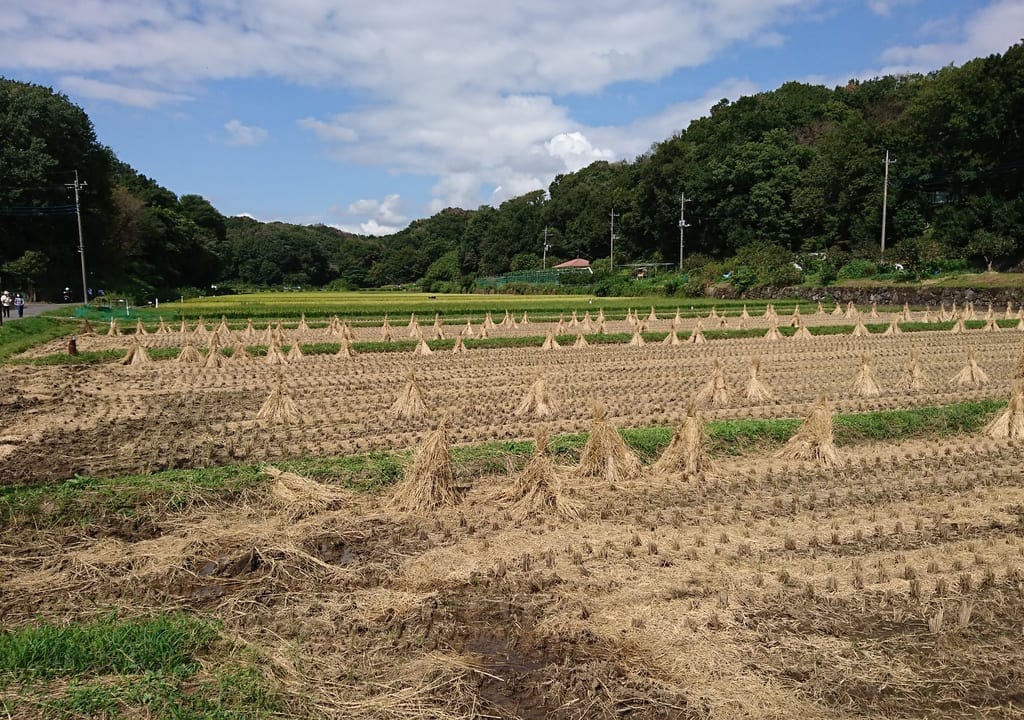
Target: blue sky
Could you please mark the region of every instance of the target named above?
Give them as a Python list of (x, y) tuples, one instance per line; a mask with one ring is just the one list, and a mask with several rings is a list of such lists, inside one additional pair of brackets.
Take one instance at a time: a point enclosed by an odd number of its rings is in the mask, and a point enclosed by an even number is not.
[(499, 5), (470, 0), (367, 2), (363, 0), (6, 0), (0, 7), (0, 75), (54, 87), (88, 110), (100, 140), (131, 165), (177, 193), (203, 194), (224, 214), (301, 223), (325, 223), (363, 234), (386, 234), (448, 206), (474, 208), (547, 186), (554, 176), (602, 159), (631, 159), (706, 112), (716, 101), (771, 89), (790, 79), (833, 85), (893, 72), (924, 72), (1004, 50), (1024, 36), (1024, 0), (512, 0)]

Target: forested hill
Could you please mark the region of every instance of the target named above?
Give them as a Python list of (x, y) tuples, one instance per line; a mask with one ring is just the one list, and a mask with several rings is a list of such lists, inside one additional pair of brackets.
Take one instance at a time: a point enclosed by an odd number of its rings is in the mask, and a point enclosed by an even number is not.
[[(381, 286), (421, 281), (435, 289), (465, 287), (476, 277), (539, 266), (545, 227), (554, 259), (580, 256), (596, 259), (608, 257), (609, 211), (616, 211), (616, 261), (678, 261), (680, 193), (686, 193), (686, 250), (692, 270), (713, 259), (777, 257), (826, 251), (833, 265), (855, 257), (877, 258), (881, 233), (883, 159), (887, 149), (897, 161), (890, 174), (887, 257), (921, 269), (960, 259), (979, 265), (1018, 263), (1024, 250), (1024, 43), (1003, 53), (924, 75), (884, 77), (832, 89), (791, 82), (773, 91), (718, 104), (709, 113), (631, 162), (601, 163), (556, 178), (550, 186), (489, 208), (445, 210), (387, 238), (359, 237), (322, 226), (307, 227), (224, 217), (199, 195), (177, 196), (118, 160), (112, 150), (100, 144), (85, 112), (48, 88), (0, 78), (0, 269), (3, 285), (35, 286), (51, 292), (78, 279), (77, 230), (69, 210), (74, 168), (88, 183), (81, 191), (91, 286), (167, 295), (212, 284)], [(752, 282), (789, 281), (793, 278), (753, 277)]]

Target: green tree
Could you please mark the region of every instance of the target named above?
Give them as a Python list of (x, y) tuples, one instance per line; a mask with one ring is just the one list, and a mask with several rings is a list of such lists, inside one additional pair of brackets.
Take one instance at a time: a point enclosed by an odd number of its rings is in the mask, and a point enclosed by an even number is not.
[(19, 257), (3, 264), (2, 270), (5, 275), (11, 275), (26, 286), (29, 297), (32, 301), (36, 300), (35, 290), (38, 284), (45, 276), (49, 266), (49, 260), (42, 252), (35, 250), (27, 250)]

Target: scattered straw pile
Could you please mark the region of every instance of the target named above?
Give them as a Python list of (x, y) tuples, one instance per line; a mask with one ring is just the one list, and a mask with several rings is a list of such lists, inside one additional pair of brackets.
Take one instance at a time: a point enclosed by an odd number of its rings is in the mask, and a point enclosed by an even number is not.
[(390, 410), (390, 415), (397, 418), (407, 419), (424, 415), (426, 411), (421, 390), (415, 378), (413, 370), (409, 369), (406, 376), (406, 382)]
[(823, 396), (794, 435), (775, 455), (780, 458), (812, 461), (822, 466), (829, 467), (837, 465), (838, 457), (834, 442), (831, 409)]
[(561, 489), (562, 483), (559, 471), (551, 460), (548, 450), (548, 436), (542, 429), (535, 437), (535, 451), (528, 464), (516, 478), (507, 495), (514, 503), (510, 510), (511, 516), (518, 521), (541, 513), (555, 515), (566, 520), (579, 518), (580, 507), (562, 494)]
[(289, 520), (295, 520), (339, 508), (349, 499), (349, 494), (342, 489), (326, 485), (290, 472), (284, 471), (272, 466), (265, 466), (262, 472), (274, 480), (269, 492), (272, 503), (281, 509)]
[(724, 371), (718, 359), (716, 357), (713, 362), (712, 372), (711, 376), (698, 392), (696, 396), (697, 402), (704, 404), (710, 403), (713, 406), (720, 406), (728, 404), (731, 399), (731, 394), (727, 385)]
[(589, 437), (581, 453), (579, 464), (575, 471), (576, 476), (587, 478), (604, 478), (610, 483), (634, 477), (641, 472), (641, 462), (625, 443), (612, 423), (608, 420), (605, 406), (600, 402), (595, 402), (593, 409), (594, 418)]
[(299, 414), (295, 403), (287, 391), (280, 370), (277, 375), (276, 382), (269, 395), (257, 413), (257, 419), (269, 420), (275, 422), (282, 422), (287, 423), (299, 420)]
[(137, 338), (133, 335), (133, 340), (125, 356), (120, 362), (121, 365), (132, 366), (147, 364), (151, 362), (149, 355), (139, 342)]
[(760, 379), (761, 358), (757, 357), (751, 362), (750, 369), (750, 376), (745, 389), (745, 398), (754, 402), (764, 402), (772, 399), (773, 396), (768, 388)]
[(540, 418), (549, 416), (557, 412), (557, 404), (547, 387), (544, 377), (538, 374), (514, 412), (518, 416), (529, 415)]
[(870, 362), (870, 355), (866, 354), (861, 354), (861, 361), (852, 383), (852, 392), (862, 397), (874, 397), (881, 394), (880, 388), (875, 377), (874, 371)]
[(984, 428), (984, 433), (990, 437), (999, 439), (1004, 438), (1024, 438), (1024, 384), (1016, 381), (1013, 386), (1011, 397), (1007, 408)]
[(707, 437), (703, 423), (695, 404), (691, 402), (686, 419), (676, 430), (669, 445), (652, 468), (656, 472), (679, 474), (686, 480), (702, 480), (715, 473), (715, 465), (707, 451), (706, 445)]
[(970, 348), (968, 352), (966, 365), (960, 372), (951, 379), (951, 383), (961, 387), (979, 387), (989, 382), (988, 376), (977, 363), (974, 349)]
[(438, 428), (428, 436), (419, 450), (411, 467), (407, 470), (403, 479), (395, 488), (390, 499), (390, 504), (398, 510), (412, 513), (430, 511), (442, 506), (452, 505), (456, 503), (458, 497), (450, 454), (450, 443), (443, 420)]

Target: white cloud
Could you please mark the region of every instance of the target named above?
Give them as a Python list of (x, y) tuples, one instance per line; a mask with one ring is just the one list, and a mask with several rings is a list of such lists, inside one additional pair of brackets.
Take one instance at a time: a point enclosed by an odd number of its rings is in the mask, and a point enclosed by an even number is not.
[(59, 79), (57, 84), (64, 92), (91, 99), (112, 101), (120, 104), (149, 109), (162, 104), (182, 102), (192, 100), (190, 96), (184, 94), (136, 87), (130, 87), (79, 76), (64, 76)]
[(615, 154), (612, 150), (596, 148), (592, 144), (582, 132), (576, 131), (568, 133), (559, 133), (546, 142), (544, 146), (552, 157), (561, 159), (570, 172), (575, 171), (601, 159), (608, 160), (614, 159)]
[(329, 141), (352, 142), (358, 139), (358, 134), (352, 129), (346, 126), (337, 118), (332, 119), (329, 123), (309, 117), (296, 120), (296, 124), (301, 128), (314, 132), (317, 137), (322, 140)]
[(882, 61), (887, 64), (879, 74), (906, 72), (926, 72), (953, 63), (963, 63), (973, 58), (999, 52), (1019, 41), (1024, 27), (1024, 0), (997, 0), (966, 19), (960, 35), (961, 39), (913, 46), (898, 46), (887, 49), (882, 56)]
[(266, 141), (268, 135), (268, 131), (260, 127), (244, 125), (238, 119), (233, 119), (224, 124), (224, 127), (227, 132), (227, 142), (229, 145), (242, 146), (251, 146), (258, 145)]
[(361, 199), (349, 204), (344, 214), (352, 216), (365, 216), (375, 221), (379, 221), (384, 224), (394, 226), (400, 226), (406, 222), (407, 218), (401, 211), (401, 197), (397, 193), (386, 196), (383, 200), (369, 199)]
[(868, 6), (873, 13), (877, 15), (884, 16), (890, 15), (895, 8), (901, 5), (908, 5), (915, 4), (918, 0), (868, 0)]

